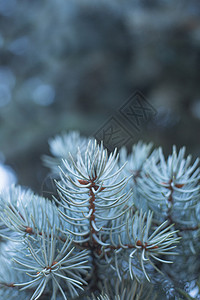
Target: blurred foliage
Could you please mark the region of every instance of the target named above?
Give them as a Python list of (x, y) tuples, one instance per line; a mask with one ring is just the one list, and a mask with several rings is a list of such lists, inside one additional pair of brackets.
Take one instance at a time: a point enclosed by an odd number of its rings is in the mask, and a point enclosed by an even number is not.
[(48, 171), (40, 167), (41, 162), (40, 158), (43, 153), (48, 153), (48, 139), (63, 130), (77, 129), (86, 135), (92, 135), (110, 115), (115, 115), (130, 94), (139, 89), (158, 112), (151, 125), (146, 124), (140, 132), (133, 132), (135, 143), (139, 138), (148, 141), (152, 140), (156, 145), (161, 145), (169, 152), (173, 143), (178, 146), (187, 145), (187, 151), (199, 156), (200, 139), (198, 139), (200, 126), (199, 66), (200, 60), (200, 2), (196, 0), (189, 1), (143, 0), (94, 0), (47, 0), (42, 1), (14, 0), (0, 0), (0, 139), (1, 145), (0, 150), (6, 156), (6, 163), (12, 166), (19, 177), (19, 183), (30, 187), (42, 194), (43, 181)]

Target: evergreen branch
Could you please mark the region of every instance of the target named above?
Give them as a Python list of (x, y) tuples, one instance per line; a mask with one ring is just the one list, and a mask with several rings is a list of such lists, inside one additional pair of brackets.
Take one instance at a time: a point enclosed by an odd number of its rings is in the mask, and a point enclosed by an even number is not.
[(54, 300), (57, 290), (60, 290), (64, 299), (68, 299), (63, 289), (63, 283), (68, 293), (73, 297), (78, 295), (77, 288), (83, 290), (82, 286), (87, 284), (83, 277), (87, 275), (90, 268), (88, 261), (88, 254), (85, 250), (77, 252), (71, 247), (72, 241), (69, 237), (62, 246), (60, 241), (51, 229), (51, 236), (47, 235), (47, 237), (43, 231), (41, 236), (37, 234), (37, 243), (31, 241), (27, 239), (25, 242), (27, 246), (28, 255), (21, 254), (18, 258), (13, 258), (14, 262), (19, 265), (22, 270), (28, 274), (31, 278), (30, 280), (20, 283), (14, 283), (14, 286), (17, 286), (24, 290), (31, 287), (36, 289), (30, 300), (37, 299), (42, 295), (49, 282), (53, 282), (53, 295), (51, 299)]
[(12, 187), (6, 190), (1, 194), (0, 199), (2, 210), (0, 214), (0, 217), (3, 223), (11, 230), (20, 234), (22, 239), (29, 235), (33, 235), (43, 230), (47, 233), (48, 228), (54, 228), (55, 231), (56, 227), (61, 228), (61, 223), (57, 211), (55, 204), (51, 202), (47, 199), (34, 195), (30, 190), (24, 191), (19, 187), (12, 186)]

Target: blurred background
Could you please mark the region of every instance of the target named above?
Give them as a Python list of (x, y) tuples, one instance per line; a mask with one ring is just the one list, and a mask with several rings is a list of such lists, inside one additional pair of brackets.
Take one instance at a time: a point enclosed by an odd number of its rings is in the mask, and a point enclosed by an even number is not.
[[(79, 129), (81, 134), (87, 136), (94, 135), (114, 116), (116, 121), (121, 116), (120, 122), (132, 136), (128, 146), (140, 139), (147, 142), (152, 141), (155, 146), (163, 146), (165, 154), (169, 154), (174, 143), (179, 148), (186, 144), (187, 154), (191, 153), (195, 157), (200, 155), (200, 75), (199, 71), (200, 61), (200, 0), (187, 1), (159, 0), (53, 0), (35, 1), (21, 0), (0, 0), (0, 178), (0, 188), (15, 181), (40, 193), (43, 182), (48, 170), (42, 166), (41, 155), (49, 154), (48, 139), (63, 131)], [(121, 112), (128, 99), (136, 91), (141, 91), (153, 113), (150, 123), (145, 121), (138, 131)]]

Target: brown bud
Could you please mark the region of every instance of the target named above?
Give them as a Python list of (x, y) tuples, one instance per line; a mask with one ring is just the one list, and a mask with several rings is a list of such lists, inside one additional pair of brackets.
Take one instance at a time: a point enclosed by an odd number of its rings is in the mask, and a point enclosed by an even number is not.
[(79, 183), (83, 185), (87, 185), (89, 182), (85, 180), (78, 180)]
[(31, 234), (33, 233), (33, 231), (31, 227), (26, 227), (26, 228), (25, 232)]
[(139, 240), (136, 242), (137, 247), (138, 246), (143, 246), (142, 242)]
[(175, 187), (180, 188), (181, 188), (185, 185), (183, 184), (175, 184)]

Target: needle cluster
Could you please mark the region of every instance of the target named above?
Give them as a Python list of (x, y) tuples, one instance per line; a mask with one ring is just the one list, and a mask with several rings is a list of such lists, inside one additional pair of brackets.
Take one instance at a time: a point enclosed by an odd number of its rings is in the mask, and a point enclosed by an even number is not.
[[(134, 145), (130, 154), (124, 147), (111, 153), (95, 140), (82, 137), (78, 132), (68, 132), (50, 140), (50, 149), (52, 156), (44, 156), (43, 160), (54, 175), (57, 194), (48, 199), (34, 194), (31, 190), (16, 186), (9, 187), (1, 192), (0, 197), (1, 210), (0, 215), (0, 249), (1, 255), (0, 262), (3, 270), (0, 274), (0, 297), (12, 299), (16, 298), (33, 300), (38, 299), (65, 299), (137, 300), (158, 299), (158, 295), (162, 295), (162, 299), (177, 299), (181, 295), (188, 295), (185, 289), (187, 281), (191, 281), (199, 271), (200, 265), (196, 263), (200, 246), (199, 230), (200, 226), (200, 190), (199, 186), (200, 174), (198, 165), (199, 159), (193, 162), (191, 156), (185, 157), (184, 146), (178, 153), (174, 145), (171, 155), (165, 160), (161, 147), (153, 150), (152, 143), (146, 144), (141, 141)], [(184, 267), (185, 262), (190, 268)]]

